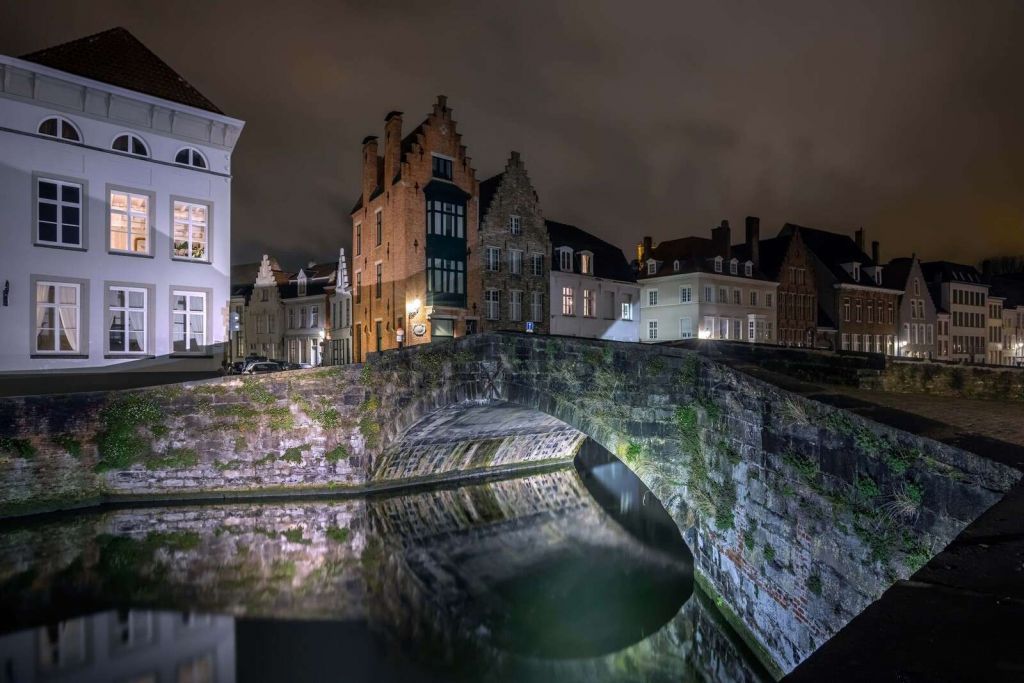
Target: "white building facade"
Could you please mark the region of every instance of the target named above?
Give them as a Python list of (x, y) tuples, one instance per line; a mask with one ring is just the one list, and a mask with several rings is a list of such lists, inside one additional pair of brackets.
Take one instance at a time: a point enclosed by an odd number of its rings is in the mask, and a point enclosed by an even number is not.
[(329, 287), (329, 326), (323, 359), (323, 365), (340, 365), (353, 363), (352, 334), (352, 292), (348, 277), (348, 271), (344, 248), (339, 251), (336, 280), (333, 292)]
[(673, 260), (668, 269), (660, 268), (657, 262), (645, 264), (647, 272), (660, 273), (656, 276), (641, 277), (640, 316), (641, 341), (651, 343), (693, 338), (734, 340), (761, 343), (775, 343), (777, 336), (776, 322), (777, 282), (755, 278), (750, 264), (716, 257), (711, 262), (723, 272), (670, 272), (677, 262)]
[[(0, 56), (0, 235), (0, 284), (6, 292), (0, 315), (0, 372), (85, 369), (214, 370), (221, 365), (228, 337), (231, 212), (231, 154), (244, 122), (221, 114), (213, 105), (203, 108), (85, 78), (28, 60)], [(113, 38), (124, 42), (127, 32), (117, 29), (91, 38), (96, 39), (118, 32)]]
[(922, 263), (922, 270), (927, 280), (936, 306), (949, 313), (950, 360), (971, 363), (986, 363), (988, 358), (989, 318), (989, 286), (974, 267), (947, 262)]

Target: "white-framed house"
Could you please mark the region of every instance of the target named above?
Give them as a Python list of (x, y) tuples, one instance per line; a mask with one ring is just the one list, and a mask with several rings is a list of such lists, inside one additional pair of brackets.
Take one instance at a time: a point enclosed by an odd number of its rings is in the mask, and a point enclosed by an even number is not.
[(228, 336), (231, 211), (231, 154), (245, 123), (227, 116), (126, 31), (119, 28), (17, 58), (0, 55), (0, 229), (0, 286), (8, 292), (0, 312), (0, 372), (111, 370), (214, 370), (221, 365)]

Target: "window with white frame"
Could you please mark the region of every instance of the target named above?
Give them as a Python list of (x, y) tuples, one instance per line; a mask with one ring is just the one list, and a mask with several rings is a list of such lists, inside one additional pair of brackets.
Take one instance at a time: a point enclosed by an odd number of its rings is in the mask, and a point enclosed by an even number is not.
[(734, 258), (730, 260), (730, 274), (735, 275), (738, 273), (738, 260)]
[(718, 301), (722, 303), (728, 303), (728, 295), (726, 287), (720, 287), (718, 291)]
[(523, 251), (521, 250), (511, 249), (509, 252), (509, 272), (514, 275), (519, 275), (522, 273)]
[(562, 287), (562, 312), (563, 316), (571, 316), (575, 315), (574, 291), (572, 287)]
[(583, 317), (595, 317), (595, 294), (593, 290), (589, 289), (583, 289)]
[(319, 307), (315, 305), (310, 307), (310, 328), (319, 328)]
[(658, 340), (658, 321), (653, 320), (648, 322), (648, 340)]
[(684, 317), (679, 320), (680, 330), (680, 338), (684, 339), (693, 338), (693, 331), (692, 318), (688, 317)]
[(621, 304), (621, 319), (625, 321), (633, 321), (632, 294), (623, 294), (623, 300)]
[(107, 306), (109, 323), (107, 333), (109, 353), (147, 353), (147, 318), (148, 290), (144, 288), (121, 286), (110, 286), (107, 291)]
[(486, 247), (485, 255), (486, 259), (486, 270), (492, 272), (499, 272), (501, 263), (501, 250), (497, 247)]
[(758, 292), (755, 290), (750, 290), (749, 296), (750, 306), (755, 307), (758, 305)]
[(306, 296), (307, 290), (307, 280), (304, 273), (300, 272), (297, 281), (297, 296), (302, 297)]
[(110, 251), (140, 254), (149, 254), (149, 231), (150, 227), (149, 214), (149, 206), (150, 200), (148, 195), (116, 190), (111, 190), (109, 198), (110, 230)]
[(564, 248), (559, 248), (559, 266), (561, 271), (570, 272), (573, 270), (573, 253), (571, 249), (563, 247)]
[(674, 260), (673, 263), (673, 271), (675, 272), (679, 272), (681, 265), (679, 260)]
[(658, 305), (658, 297), (659, 289), (647, 289), (648, 306), (654, 306)]
[(741, 290), (737, 288), (732, 291), (733, 296), (732, 298), (735, 305), (741, 305)]
[(82, 208), (83, 192), (80, 184), (44, 178), (39, 178), (37, 184), (37, 226), (36, 239), (37, 243), (78, 247), (83, 246), (82, 223)]
[(509, 215), (509, 230), (511, 235), (520, 235), (522, 231), (521, 228), (521, 220), (520, 216), (516, 215)]
[(719, 255), (714, 258), (714, 270), (717, 274), (722, 272), (723, 260)]
[(681, 286), (680, 291), (679, 302), (684, 304), (692, 302), (692, 290), (691, 286)]
[(149, 157), (149, 151), (147, 146), (143, 140), (138, 136), (130, 133), (125, 133), (116, 137), (111, 146), (113, 150), (122, 152), (137, 156), (145, 157)]
[(655, 275), (657, 270), (657, 262), (652, 259), (647, 261), (647, 275)]
[(748, 341), (754, 341), (756, 337), (756, 322), (752, 319), (748, 319)]
[(540, 322), (544, 320), (543, 309), (543, 292), (533, 291), (535, 292), (531, 292), (531, 320), (535, 322)]
[(499, 291), (496, 289), (487, 289), (485, 292), (485, 315), (487, 320), (498, 320), (500, 315), (500, 306)]
[(509, 320), (515, 322), (522, 321), (522, 312), (523, 292), (519, 290), (513, 290), (509, 292)]
[(81, 135), (76, 126), (64, 117), (55, 116), (48, 118), (41, 122), (37, 130), (39, 134), (58, 139), (79, 143), (81, 142)]
[(543, 254), (537, 253), (531, 254), (531, 274), (534, 276), (542, 276), (544, 273), (544, 259)]
[(175, 201), (173, 208), (173, 237), (174, 257), (184, 259), (200, 261), (209, 261), (208, 249), (209, 239), (208, 229), (209, 225), (209, 207), (205, 204)]
[(37, 281), (35, 285), (35, 318), (34, 351), (38, 353), (80, 353), (81, 288), (79, 284), (73, 283), (45, 281)]
[(714, 302), (714, 294), (713, 287), (709, 286), (704, 286), (704, 303), (710, 303)]
[(172, 352), (177, 353), (194, 353), (203, 351), (207, 344), (206, 317), (206, 292), (175, 290), (172, 293)]
[(773, 306), (773, 296), (772, 292), (765, 292), (765, 307), (770, 308)]
[(175, 157), (175, 163), (182, 165), (192, 166), (196, 168), (207, 169), (207, 163), (205, 157), (199, 150), (191, 147), (187, 147), (178, 151)]
[(580, 257), (581, 273), (591, 275), (593, 274), (593, 255), (588, 252), (581, 252)]
[(752, 270), (753, 266), (751, 261), (747, 261), (744, 266), (744, 272), (745, 276), (750, 277), (752, 276)]

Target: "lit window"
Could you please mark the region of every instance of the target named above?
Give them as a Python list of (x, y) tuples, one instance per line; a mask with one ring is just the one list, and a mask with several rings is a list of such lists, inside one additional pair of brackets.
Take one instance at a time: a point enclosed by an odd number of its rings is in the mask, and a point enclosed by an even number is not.
[(208, 246), (208, 237), (209, 211), (208, 206), (203, 204), (175, 201), (173, 215), (174, 257), (178, 258), (201, 261), (209, 261)]
[(498, 289), (489, 289), (485, 291), (485, 315), (488, 320), (498, 320), (500, 316), (500, 295)]
[(110, 191), (110, 250), (138, 254), (149, 254), (149, 196), (120, 191)]
[(149, 149), (141, 138), (133, 134), (126, 133), (120, 135), (115, 138), (111, 146), (113, 150), (143, 157), (149, 157)]
[(522, 304), (523, 292), (521, 291), (515, 290), (509, 292), (509, 302), (510, 306), (509, 313), (509, 320), (518, 322), (522, 320)]
[(658, 340), (658, 321), (649, 321), (648, 326), (648, 340)]
[(51, 282), (36, 282), (35, 291), (35, 343), (34, 350), (39, 353), (80, 353), (80, 285), (71, 283)]
[(562, 287), (562, 312), (564, 316), (571, 316), (575, 315), (574, 298), (574, 290), (570, 287)]
[(583, 252), (580, 256), (581, 268), (581, 274), (593, 274), (593, 255), (587, 252)]
[(108, 350), (112, 353), (145, 353), (147, 349), (147, 307), (148, 291), (144, 288), (138, 288), (122, 286), (110, 286), (107, 292), (108, 328)]
[(37, 185), (37, 230), (36, 239), (38, 243), (82, 247), (82, 200), (83, 194), (81, 185), (56, 180), (40, 178)]
[(595, 310), (594, 291), (589, 289), (583, 289), (583, 317), (595, 317)]
[(185, 291), (172, 291), (172, 351), (176, 353), (201, 352), (207, 344), (206, 331), (206, 296), (205, 292)]
[(632, 298), (632, 294), (623, 294), (624, 300), (621, 305), (622, 308), (621, 313), (621, 319), (625, 321), (630, 321), (633, 319)]
[(432, 175), (434, 177), (446, 180), (452, 180), (453, 176), (453, 163), (452, 159), (434, 154), (432, 157)]
[(77, 143), (81, 141), (81, 136), (76, 126), (67, 119), (62, 117), (50, 117), (41, 122), (38, 128), (38, 133), (46, 136)]
[(521, 235), (521, 220), (520, 216), (516, 215), (509, 215), (509, 230), (512, 235)]
[(197, 168), (204, 169), (208, 167), (206, 160), (202, 153), (196, 149), (191, 147), (187, 147), (178, 151), (175, 157), (175, 163), (190, 166)]

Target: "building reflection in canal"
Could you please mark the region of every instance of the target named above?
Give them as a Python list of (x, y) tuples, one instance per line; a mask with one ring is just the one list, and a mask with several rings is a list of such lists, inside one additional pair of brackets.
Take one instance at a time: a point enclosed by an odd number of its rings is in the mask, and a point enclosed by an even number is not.
[(490, 680), (541, 681), (757, 681), (765, 679), (701, 593), (694, 593), (691, 558), (672, 520), (632, 473), (589, 441), (577, 456), (577, 468), (483, 483), (350, 500), (125, 509), (50, 520), (0, 531), (0, 681), (287, 681), (478, 680), (484, 671)]

